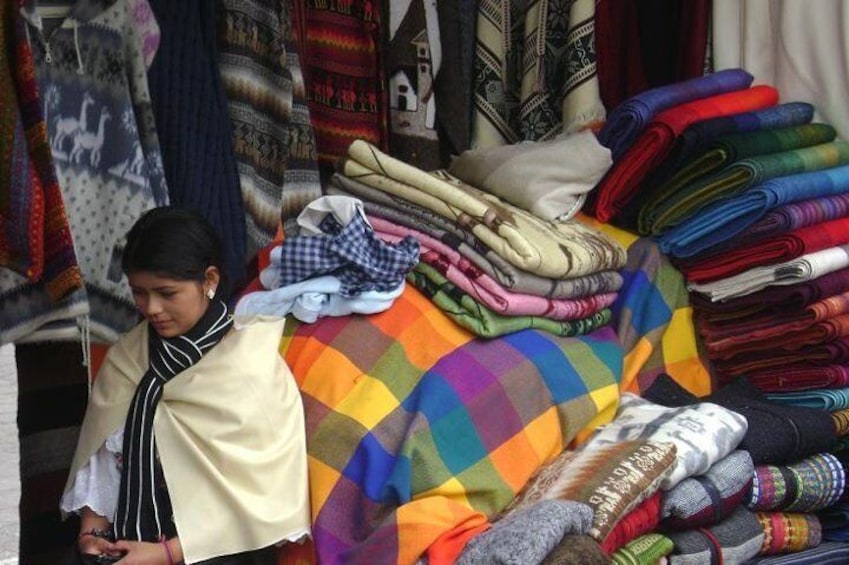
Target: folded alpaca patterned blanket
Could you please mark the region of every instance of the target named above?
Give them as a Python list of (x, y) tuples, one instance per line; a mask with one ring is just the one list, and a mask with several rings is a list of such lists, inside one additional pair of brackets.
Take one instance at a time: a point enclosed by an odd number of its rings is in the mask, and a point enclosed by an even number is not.
[(676, 465), (676, 447), (672, 443), (637, 440), (588, 447), (575, 451), (565, 451), (531, 478), (526, 486), (505, 510), (506, 518), (543, 500), (571, 500), (589, 505), (593, 511), (592, 523), (587, 533), (599, 542), (605, 540), (618, 522), (641, 503), (656, 493), (663, 480), (670, 475)]
[(611, 264), (624, 263), (625, 253), (621, 246), (600, 232), (577, 221), (557, 222), (544, 222), (532, 214), (461, 182), (444, 171), (428, 173), (387, 155), (365, 141), (357, 140), (350, 145), (347, 158), (341, 166), (345, 175), (383, 191), (431, 209), (467, 228), (501, 256), (518, 267), (546, 277), (565, 278), (585, 275), (605, 269)]
[(757, 511), (814, 512), (824, 509), (837, 502), (843, 494), (846, 484), (846, 473), (840, 461), (830, 453), (822, 453), (785, 466), (767, 465), (759, 465), (755, 467), (751, 494), (746, 504), (749, 509)]
[(425, 263), (420, 263), (407, 276), (407, 280), (429, 298), (453, 320), (461, 326), (481, 337), (491, 338), (531, 328), (551, 333), (558, 336), (569, 337), (584, 335), (610, 323), (611, 319), (611, 309), (596, 307), (595, 311), (589, 311), (582, 317), (571, 320), (557, 320), (540, 316), (506, 316), (497, 314), (457, 287), (431, 266)]
[(408, 236), (414, 237), (420, 243), (420, 261), (433, 267), (449, 281), (487, 307), (500, 315), (513, 316), (541, 316), (556, 320), (571, 320), (583, 318), (604, 308), (610, 307), (617, 297), (616, 293), (597, 294), (581, 298), (571, 299), (557, 299), (527, 294), (514, 293), (507, 290), (458, 253), (446, 245), (422, 232), (396, 224), (376, 216), (369, 215), (368, 218), (376, 233), (382, 240), (394, 243)]
[(715, 117), (760, 109), (775, 105), (778, 99), (778, 93), (774, 88), (763, 85), (705, 98), (670, 108), (657, 115), (634, 143), (619, 159), (615, 159), (613, 166), (594, 191), (589, 194), (586, 210), (604, 223), (618, 216), (639, 190), (641, 183), (654, 168), (666, 158), (676, 139), (689, 124)]
[(673, 193), (668, 194), (649, 208), (645, 207), (647, 217), (644, 225), (646, 233), (659, 234), (697, 214), (706, 206), (720, 199), (737, 196), (749, 188), (771, 179), (800, 173), (817, 171), (839, 166), (849, 163), (849, 143), (838, 141), (798, 149), (765, 155), (754, 156), (740, 160), (719, 171), (684, 186)]
[(616, 107), (611, 113), (599, 133), (599, 139), (603, 145), (611, 149), (614, 160), (618, 160), (634, 141), (656, 114), (664, 109), (726, 92), (744, 89), (751, 85), (753, 77), (741, 69), (729, 69), (669, 85), (659, 87), (637, 94)]
[(807, 254), (787, 262), (753, 268), (733, 276), (704, 283), (688, 283), (688, 289), (706, 295), (714, 302), (747, 295), (772, 285), (793, 285), (814, 279), (829, 273), (849, 267), (849, 245), (841, 245)]
[(771, 154), (780, 153), (830, 142), (835, 139), (836, 133), (833, 127), (825, 124), (816, 123), (771, 130), (763, 130), (723, 137), (708, 145), (703, 152), (676, 172), (668, 181), (652, 190), (652, 196), (642, 204), (639, 216), (639, 228), (641, 233), (651, 233), (651, 227), (660, 204), (688, 187), (732, 164), (743, 159)]
[[(677, 257), (691, 257), (736, 237), (763, 217), (768, 210), (793, 202), (824, 198), (841, 194), (849, 203), (849, 166), (840, 166), (819, 171), (780, 177), (753, 187), (737, 197), (723, 198), (704, 208), (701, 212), (662, 234), (659, 239), (662, 250)], [(822, 214), (817, 214), (815, 207), (812, 215), (838, 214), (839, 210), (832, 206), (826, 206)], [(750, 241), (753, 234), (749, 234), (740, 240)]]
[(579, 338), (561, 338), (535, 330), (519, 331), (495, 340), (481, 340), (458, 326), (409, 284), (390, 310), (377, 315), (319, 319), (315, 324), (288, 323), (280, 347), (299, 385), (304, 402), (307, 429), (314, 545), (320, 562), (333, 564), (366, 562), (411, 565), (426, 554), (431, 563), (453, 563), (468, 539), (486, 528), (488, 521), (505, 507), (540, 466), (562, 452), (582, 429), (610, 419), (615, 409), (622, 352), (610, 327)]
[(585, 275), (561, 279), (548, 278), (520, 269), (507, 261), (478, 238), (468, 229), (431, 210), (391, 195), (339, 174), (334, 174), (327, 188), (328, 194), (342, 194), (360, 198), (368, 214), (384, 218), (397, 224), (425, 233), (438, 240), (472, 262), (504, 287), (513, 291), (553, 298), (575, 298), (620, 290), (623, 283), (622, 277), (616, 269), (622, 265), (618, 257), (608, 265), (602, 265), (602, 270)]
[(807, 513), (763, 512), (757, 512), (756, 516), (764, 531), (764, 539), (760, 554), (769, 555), (800, 552), (818, 546), (822, 540), (822, 527), (819, 519), (816, 515)]
[(661, 489), (667, 492), (687, 477), (705, 473), (713, 464), (734, 450), (746, 434), (747, 423), (743, 416), (726, 408), (706, 402), (675, 408), (666, 407), (629, 393), (623, 393), (616, 416), (612, 422), (598, 428), (582, 448), (587, 450), (628, 440), (641, 439), (656, 442), (670, 442), (676, 446), (676, 463), (672, 473), (661, 482)]

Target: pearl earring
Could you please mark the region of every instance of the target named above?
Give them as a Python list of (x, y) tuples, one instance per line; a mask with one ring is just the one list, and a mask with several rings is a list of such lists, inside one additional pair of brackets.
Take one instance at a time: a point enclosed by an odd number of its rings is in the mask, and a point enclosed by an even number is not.
[(215, 289), (210, 288), (210, 289), (207, 290), (206, 295), (210, 300), (214, 298), (215, 296)]

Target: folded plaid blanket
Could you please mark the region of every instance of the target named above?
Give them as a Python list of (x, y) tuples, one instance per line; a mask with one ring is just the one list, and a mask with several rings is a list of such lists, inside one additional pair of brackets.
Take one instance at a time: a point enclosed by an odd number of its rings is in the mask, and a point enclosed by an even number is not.
[(699, 395), (709, 394), (711, 378), (697, 345), (689, 299), (681, 274), (659, 250), (655, 242), (647, 238), (639, 238), (625, 230), (579, 215), (584, 220), (606, 233), (627, 247), (628, 260), (622, 271), (625, 283), (613, 307), (614, 323), (626, 354), (622, 375), (622, 390), (638, 393), (647, 389), (659, 375), (668, 373), (690, 391)]
[(737, 161), (721, 170), (682, 187), (673, 193), (665, 194), (663, 198), (645, 209), (647, 216), (643, 226), (646, 233), (659, 234), (697, 214), (706, 206), (722, 198), (735, 197), (751, 187), (771, 179), (800, 173), (817, 171), (839, 166), (849, 163), (849, 143), (838, 141), (772, 154), (754, 156)]
[(610, 327), (579, 338), (562, 338), (535, 330), (523, 330), (495, 340), (481, 340), (457, 325), (409, 284), (390, 310), (377, 315), (319, 319), (315, 324), (288, 323), (280, 348), (298, 382), (304, 402), (308, 442), (314, 544), (320, 563), (414, 563), (426, 553), (432, 563), (453, 563), (466, 541), (487, 526), (487, 520), (505, 507), (541, 465), (563, 451), (584, 427), (592, 428), (612, 417), (618, 396), (618, 379), (623, 353)]
[(330, 194), (341, 194), (360, 198), (368, 214), (386, 219), (395, 223), (427, 234), (470, 261), (507, 289), (518, 292), (553, 298), (575, 298), (619, 290), (624, 282), (617, 269), (621, 265), (620, 258), (606, 265), (599, 271), (566, 279), (556, 279), (543, 277), (516, 267), (494, 251), (466, 228), (428, 209), (408, 201), (391, 195), (339, 174), (333, 174), (326, 190)]
[(462, 182), (443, 171), (428, 173), (389, 156), (365, 141), (357, 140), (350, 145), (347, 158), (341, 166), (345, 175), (383, 191), (430, 209), (467, 228), (497, 253), (516, 266), (542, 276), (557, 278), (581, 276), (609, 268), (611, 264), (622, 264), (625, 256), (624, 249), (602, 233), (577, 221), (546, 222), (527, 212)]
[(729, 69), (669, 85), (655, 88), (633, 96), (615, 108), (611, 113), (599, 133), (600, 142), (611, 149), (614, 160), (619, 159), (657, 113), (667, 108), (730, 91), (735, 91), (749, 87), (754, 77), (742, 69)]
[(540, 316), (506, 316), (497, 314), (451, 283), (438, 271), (426, 263), (420, 263), (407, 276), (407, 280), (429, 298), (455, 322), (481, 337), (492, 338), (519, 331), (523, 329), (533, 328), (559, 336), (568, 337), (584, 335), (610, 323), (611, 319), (611, 309), (595, 307), (595, 311), (587, 311), (583, 317), (570, 320), (557, 320)]
[(772, 87), (762, 85), (697, 100), (669, 108), (656, 116), (628, 150), (618, 159), (596, 189), (588, 195), (586, 210), (603, 222), (608, 222), (619, 214), (636, 194), (642, 182), (653, 169), (666, 158), (676, 139), (690, 124), (711, 118), (765, 108), (777, 104), (778, 92)]
[[(721, 199), (707, 206), (696, 215), (673, 227), (659, 237), (662, 251), (679, 257), (689, 257), (700, 254), (712, 247), (732, 239), (762, 218), (768, 210), (789, 203), (838, 195), (849, 196), (849, 165), (819, 171), (780, 177), (753, 187), (739, 196)], [(751, 234), (744, 240), (751, 241)], [(832, 214), (839, 213), (836, 209)]]

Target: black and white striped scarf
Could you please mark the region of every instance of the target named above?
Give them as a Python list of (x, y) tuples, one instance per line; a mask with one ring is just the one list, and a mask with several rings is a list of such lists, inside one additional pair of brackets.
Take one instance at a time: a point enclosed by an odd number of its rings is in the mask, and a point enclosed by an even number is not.
[(163, 338), (151, 330), (149, 336), (149, 367), (139, 383), (129, 409), (124, 431), (123, 460), (119, 497), (114, 527), (117, 538), (140, 541), (157, 541), (164, 535), (173, 535), (170, 500), (166, 489), (159, 487), (165, 483), (158, 460), (153, 427), (157, 405), (162, 395), (164, 385), (175, 376), (198, 362), (206, 352), (216, 345), (232, 326), (226, 305), (218, 301), (211, 304), (196, 325), (184, 335), (172, 338)]

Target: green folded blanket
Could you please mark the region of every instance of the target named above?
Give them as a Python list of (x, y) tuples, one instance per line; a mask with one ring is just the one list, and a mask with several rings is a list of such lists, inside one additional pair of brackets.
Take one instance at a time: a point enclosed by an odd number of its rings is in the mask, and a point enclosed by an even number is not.
[(705, 206), (722, 198), (739, 195), (747, 189), (770, 179), (800, 173), (822, 170), (849, 163), (849, 143), (838, 141), (784, 152), (757, 156), (739, 160), (719, 171), (686, 186), (658, 201), (651, 210), (647, 208), (642, 227), (649, 233), (658, 234), (698, 213)]
[(708, 145), (702, 153), (682, 166), (676, 173), (660, 186), (653, 190), (652, 196), (646, 199), (640, 210), (637, 228), (644, 234), (650, 233), (648, 227), (654, 216), (653, 212), (660, 203), (689, 185), (710, 174), (716, 172), (734, 162), (751, 157), (779, 153), (834, 141), (837, 132), (831, 125), (815, 123), (771, 130), (763, 130), (725, 136)]

